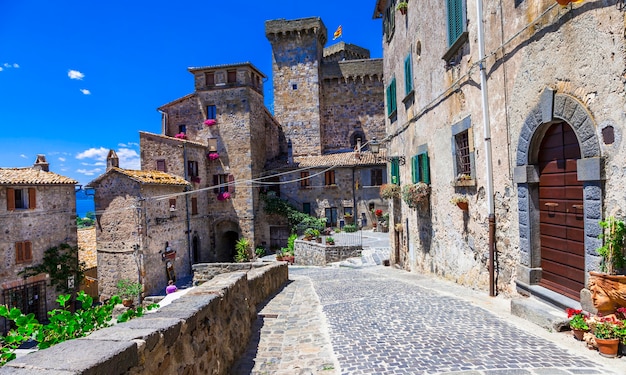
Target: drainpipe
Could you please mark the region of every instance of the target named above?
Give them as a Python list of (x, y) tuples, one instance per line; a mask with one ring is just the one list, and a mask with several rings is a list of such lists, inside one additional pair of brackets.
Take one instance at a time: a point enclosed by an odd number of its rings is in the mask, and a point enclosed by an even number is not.
[(165, 135), (166, 134), (167, 118), (167, 114), (164, 112), (160, 110), (157, 111), (160, 112), (162, 116), (161, 127), (162, 128), (161, 131), (162, 131), (161, 135)]
[(491, 141), (488, 100), (487, 81), (485, 66), (485, 55), (483, 21), (483, 7), (482, 0), (476, 0), (477, 10), (477, 25), (478, 47), (481, 88), (483, 120), (486, 170), (487, 181), (486, 192), (488, 202), (489, 232), (489, 296), (495, 296), (494, 284), (495, 274), (494, 266), (495, 250), (495, 215), (493, 189), (493, 175)]
[[(188, 258), (189, 266), (188, 271), (191, 275), (192, 269), (191, 245), (190, 240), (191, 235), (190, 224), (189, 199), (189, 194), (184, 194), (185, 201), (186, 223), (187, 247)], [(188, 166), (188, 159), (187, 154), (186, 141), (183, 141), (183, 148), (184, 170), (184, 179), (188, 180), (189, 175)], [(185, 192), (188, 192), (188, 187), (189, 186), (185, 187)]]

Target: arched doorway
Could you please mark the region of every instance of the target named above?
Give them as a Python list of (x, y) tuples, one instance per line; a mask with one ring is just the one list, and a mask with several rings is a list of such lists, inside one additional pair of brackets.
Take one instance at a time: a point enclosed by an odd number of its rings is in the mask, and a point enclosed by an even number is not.
[(577, 160), (581, 158), (580, 148), (575, 132), (566, 122), (558, 122), (550, 126), (543, 137), (538, 155), (539, 179), (539, 198), (541, 273), (540, 285), (576, 300), (579, 300), (580, 290), (584, 288), (585, 272), (583, 184), (577, 177)]
[(220, 245), (217, 250), (217, 262), (233, 262), (235, 255), (235, 245), (239, 237), (238, 233), (233, 231), (228, 231), (223, 233), (221, 238)]

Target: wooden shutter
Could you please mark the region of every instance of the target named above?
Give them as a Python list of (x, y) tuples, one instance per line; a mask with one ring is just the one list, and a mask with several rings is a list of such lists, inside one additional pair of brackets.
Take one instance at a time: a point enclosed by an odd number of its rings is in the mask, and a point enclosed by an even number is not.
[(23, 242), (17, 242), (16, 241), (15, 246), (16, 254), (15, 252), (16, 263), (20, 263), (24, 261), (24, 249)]
[(24, 261), (32, 261), (32, 243), (29, 241), (25, 241), (24, 244), (23, 249), (24, 247)]
[(227, 190), (229, 193), (234, 194), (235, 192), (235, 182), (234, 184), (235, 179), (233, 175), (229, 173), (228, 178), (228, 190)]
[(192, 215), (194, 215), (198, 214), (198, 208), (197, 201), (197, 197), (192, 197), (191, 199), (192, 211)]
[(412, 74), (411, 59), (411, 55), (407, 56), (404, 63), (405, 83), (405, 94), (407, 95), (413, 90), (412, 87)]
[(7, 210), (10, 211), (14, 211), (15, 209), (15, 190), (12, 188), (7, 188)]
[(421, 181), (427, 184), (430, 184), (430, 179), (429, 162), (429, 158), (427, 153), (424, 153), (420, 155), (420, 164), (421, 177)]
[(36, 207), (36, 189), (34, 188), (29, 188), (28, 191), (29, 209), (35, 209)]
[(219, 181), (219, 175), (213, 175), (213, 185), (215, 186), (213, 190), (215, 195), (219, 193), (219, 187), (218, 189)]
[(449, 47), (453, 45), (463, 32), (464, 28), (463, 21), (463, 5), (462, 0), (447, 0), (448, 22), (448, 39)]

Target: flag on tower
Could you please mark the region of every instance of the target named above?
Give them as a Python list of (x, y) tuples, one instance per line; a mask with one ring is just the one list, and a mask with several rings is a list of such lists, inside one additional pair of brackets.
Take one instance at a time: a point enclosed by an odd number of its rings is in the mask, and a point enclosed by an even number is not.
[(337, 29), (334, 33), (334, 35), (333, 40), (334, 40), (342, 36), (342, 27), (340, 24), (339, 27)]

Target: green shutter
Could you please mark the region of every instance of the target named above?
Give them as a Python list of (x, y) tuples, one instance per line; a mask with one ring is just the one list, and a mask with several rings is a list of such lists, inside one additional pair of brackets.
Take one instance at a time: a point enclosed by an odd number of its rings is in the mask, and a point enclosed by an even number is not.
[(386, 89), (386, 93), (387, 111), (387, 116), (390, 116), (392, 112), (392, 108), (391, 89), (391, 82), (390, 84)]
[(405, 60), (404, 64), (405, 82), (405, 94), (408, 95), (412, 90), (412, 73), (411, 58), (410, 53)]
[(396, 111), (397, 107), (396, 94), (396, 82), (395, 78), (394, 78), (391, 83), (391, 95), (392, 109), (392, 113)]
[(452, 46), (459, 37), (463, 32), (464, 28), (463, 21), (463, 5), (462, 0), (447, 0), (448, 20), (448, 38), (449, 46)]
[(424, 153), (420, 155), (420, 159), (421, 181), (427, 184), (430, 184), (430, 179), (429, 162), (429, 158), (427, 153)]
[(395, 184), (396, 185), (400, 185), (399, 160), (395, 158), (391, 160), (391, 183)]

